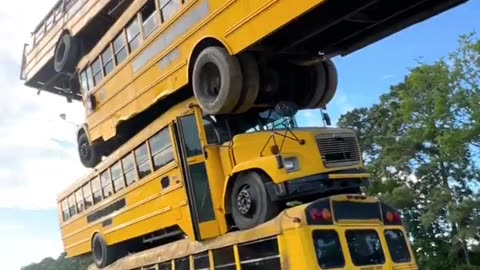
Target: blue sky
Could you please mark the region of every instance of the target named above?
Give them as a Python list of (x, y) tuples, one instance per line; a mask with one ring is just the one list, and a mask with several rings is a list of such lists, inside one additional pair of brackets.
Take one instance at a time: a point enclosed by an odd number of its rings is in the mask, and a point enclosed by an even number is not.
[[(0, 104), (0, 217), (0, 258), (4, 270), (16, 269), (47, 256), (57, 257), (62, 251), (55, 201), (57, 193), (85, 172), (76, 156), (72, 124), (59, 119), (58, 114), (65, 112), (73, 122), (81, 121), (83, 114), (81, 106), (68, 104), (62, 99), (46, 94), (38, 97), (35, 91), (23, 87), (21, 82), (17, 80), (22, 46), (27, 36), (19, 33), (28, 33), (54, 1), (31, 1), (11, 1), (8, 7), (0, 7), (0, 24), (5, 25), (16, 25), (16, 29), (4, 28), (0, 30), (3, 37), (8, 36), (10, 41), (0, 43), (0, 82), (2, 86)], [(329, 106), (328, 111), (335, 122), (339, 115), (357, 107), (368, 106), (378, 101), (379, 96), (387, 91), (390, 85), (400, 82), (420, 57), (426, 62), (433, 62), (456, 48), (458, 35), (476, 30), (480, 33), (480, 0), (474, 0), (469, 3), (409, 28), (348, 56), (334, 58), (339, 74), (339, 88), (336, 96)], [(318, 114), (310, 111), (303, 113), (302, 122), (309, 124), (318, 124)], [(28, 15), (25, 11), (24, 6), (29, 6)]]

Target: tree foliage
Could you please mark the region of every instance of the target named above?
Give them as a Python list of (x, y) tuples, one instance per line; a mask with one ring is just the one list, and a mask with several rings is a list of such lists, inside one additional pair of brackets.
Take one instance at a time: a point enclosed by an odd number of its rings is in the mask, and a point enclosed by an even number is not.
[(56, 260), (50, 257), (44, 258), (41, 262), (37, 263), (33, 263), (27, 266), (21, 268), (21, 270), (84, 270), (88, 268), (92, 261), (90, 256), (86, 256), (74, 259), (65, 258), (65, 254), (61, 254)]
[(480, 170), (479, 165), (480, 133), (480, 40), (475, 39), (475, 34), (462, 35), (459, 40), (459, 48), (447, 57), (430, 64), (421, 63), (411, 70), (401, 83), (391, 87), (390, 91), (380, 97), (380, 102), (368, 108), (356, 109), (342, 116), (339, 121), (340, 126), (354, 129), (357, 133), (366, 158), (366, 163), (372, 175), (372, 184), (368, 192), (379, 196), (391, 204), (401, 209), (414, 246), (421, 269), (455, 269), (455, 265), (467, 265), (468, 270), (472, 262), (472, 247), (479, 236), (477, 230), (480, 226)]

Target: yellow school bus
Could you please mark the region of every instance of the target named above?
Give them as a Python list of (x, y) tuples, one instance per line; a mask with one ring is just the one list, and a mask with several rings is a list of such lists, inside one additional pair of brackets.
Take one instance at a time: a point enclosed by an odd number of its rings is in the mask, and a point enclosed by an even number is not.
[(191, 239), (200, 240), (216, 237), (234, 229), (249, 229), (272, 218), (287, 206), (295, 203), (311, 201), (321, 196), (344, 193), (360, 193), (360, 187), (368, 185), (368, 175), (364, 168), (358, 143), (354, 131), (337, 128), (295, 128), (295, 121), (289, 117), (280, 117), (270, 110), (250, 113), (237, 118), (233, 115), (214, 117), (203, 113), (193, 97), (174, 106), (166, 112), (97, 166), (90, 174), (78, 181), (59, 195), (58, 202), (63, 243), (68, 256), (75, 256), (91, 252), (105, 254), (99, 264), (104, 266), (114, 258), (113, 250), (135, 250), (146, 243), (171, 241), (185, 236)]
[(238, 113), (243, 113), (256, 106), (273, 106), (279, 101), (293, 101), (303, 108), (324, 108), (334, 96), (337, 85), (337, 72), (330, 57), (356, 49), (420, 20), (458, 4), (461, 0), (417, 2), (412, 0), (391, 2), (384, 0), (378, 1), (364, 0), (348, 3), (332, 0), (136, 0), (111, 28), (88, 55), (82, 59), (77, 69), (87, 113), (87, 123), (78, 133), (79, 150), (82, 163), (87, 167), (94, 167), (101, 159), (87, 159), (83, 153), (89, 148), (100, 155), (107, 156), (122, 143), (131, 126), (142, 125), (145, 121), (140, 115), (155, 106), (168, 107), (165, 103), (168, 98), (176, 101), (179, 90), (195, 96), (204, 112), (211, 115)]
[(32, 33), (32, 44), (25, 44), (20, 77), (24, 80), (26, 85), (40, 90), (45, 90), (55, 94), (66, 96), (68, 99), (81, 100), (78, 84), (78, 80), (70, 80), (81, 57), (94, 47), (103, 35), (133, 1), (103, 0), (58, 0), (42, 21), (38, 25)]
[[(124, 257), (103, 270), (146, 270), (235, 269), (278, 270), (355, 269), (381, 270), (400, 269), (416, 270), (418, 268), (398, 211), (372, 197), (357, 195), (339, 195), (287, 209), (271, 220), (250, 230), (233, 232), (210, 240), (200, 242), (184, 239)], [(96, 265), (91, 265), (88, 270), (97, 270)]]

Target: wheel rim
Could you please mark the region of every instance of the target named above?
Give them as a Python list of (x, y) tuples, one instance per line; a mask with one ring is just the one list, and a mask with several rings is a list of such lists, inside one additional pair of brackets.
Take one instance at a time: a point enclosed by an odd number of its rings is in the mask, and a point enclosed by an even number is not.
[(80, 147), (80, 156), (82, 159), (83, 160), (89, 160), (91, 158), (92, 152), (88, 144), (89, 143), (82, 143)]
[(255, 198), (250, 191), (250, 187), (248, 185), (244, 185), (237, 194), (236, 198), (236, 202), (237, 208), (240, 213), (245, 216), (251, 216), (255, 209), (256, 202)]
[(213, 63), (206, 63), (203, 67), (200, 73), (200, 78), (202, 89), (205, 94), (205, 97), (210, 101), (214, 101), (218, 96), (220, 91), (221, 85), (221, 78), (220, 71), (217, 66)]

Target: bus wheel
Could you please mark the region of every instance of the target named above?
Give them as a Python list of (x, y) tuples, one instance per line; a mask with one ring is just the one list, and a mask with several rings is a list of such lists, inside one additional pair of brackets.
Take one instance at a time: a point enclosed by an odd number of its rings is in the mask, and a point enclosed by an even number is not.
[(63, 33), (56, 44), (54, 58), (54, 68), (56, 72), (61, 73), (72, 73), (75, 71), (76, 65), (79, 59), (80, 50), (80, 46), (79, 41), (77, 38), (71, 36), (67, 33)]
[(260, 85), (260, 74), (258, 65), (255, 58), (252, 54), (248, 53), (244, 53), (239, 56), (243, 80), (242, 84), (242, 88), (239, 100), (234, 110), (235, 113), (242, 113), (248, 111), (254, 104), (256, 100), (259, 93)]
[(93, 260), (97, 267), (101, 268), (105, 267), (113, 262), (116, 258), (115, 259), (115, 254), (113, 248), (108, 246), (105, 241), (101, 235), (97, 233), (94, 237), (92, 241), (92, 254)]
[(238, 60), (235, 56), (231, 56), (225, 48), (212, 46), (204, 49), (198, 56), (195, 62), (192, 75), (192, 85), (194, 94), (200, 106), (205, 113), (213, 115), (231, 113), (239, 101), (242, 88), (242, 74), (240, 65)]
[(101, 156), (95, 148), (89, 141), (85, 133), (83, 133), (79, 135), (78, 142), (78, 151), (80, 159), (83, 165), (88, 168), (92, 168), (96, 166), (101, 160)]
[(312, 104), (310, 104), (310, 108), (325, 108), (326, 106), (331, 100), (334, 96), (336, 92), (338, 83), (338, 74), (334, 62), (328, 59), (320, 63), (323, 67), (324, 72), (325, 76), (322, 79), (326, 81), (322, 85), (325, 87), (321, 96), (319, 100), (312, 100)]
[(261, 224), (275, 217), (279, 212), (279, 205), (272, 201), (266, 189), (265, 183), (268, 180), (264, 176), (256, 172), (248, 172), (240, 175), (235, 181), (230, 198), (231, 200), (231, 209), (232, 217), (237, 227), (241, 230), (249, 229)]

